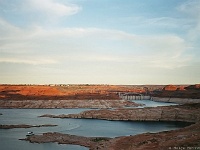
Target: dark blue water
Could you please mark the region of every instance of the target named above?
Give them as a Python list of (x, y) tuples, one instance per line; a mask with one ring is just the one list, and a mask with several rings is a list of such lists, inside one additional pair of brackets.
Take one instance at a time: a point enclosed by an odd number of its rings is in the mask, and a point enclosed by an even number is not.
[(155, 132), (171, 130), (177, 129), (188, 125), (184, 123), (170, 122), (150, 122), (112, 121), (101, 120), (85, 119), (70, 119), (48, 118), (43, 118), (37, 117), (44, 114), (56, 114), (54, 115), (63, 114), (78, 113), (87, 109), (0, 109), (0, 111), (3, 115), (0, 116), (0, 124), (29, 124), (33, 125), (50, 124), (55, 124), (59, 126), (53, 127), (46, 127), (23, 129), (10, 129), (8, 130), (4, 129), (0, 129), (0, 149), (3, 150), (65, 150), (86, 150), (87, 148), (75, 145), (61, 145), (54, 143), (48, 143), (42, 144), (30, 143), (26, 141), (17, 140), (21, 138), (25, 138), (28, 131), (32, 131), (36, 134), (41, 134), (45, 132), (57, 132), (78, 135), (91, 137), (89, 136), (99, 136), (114, 137), (128, 135), (134, 135), (147, 132)]

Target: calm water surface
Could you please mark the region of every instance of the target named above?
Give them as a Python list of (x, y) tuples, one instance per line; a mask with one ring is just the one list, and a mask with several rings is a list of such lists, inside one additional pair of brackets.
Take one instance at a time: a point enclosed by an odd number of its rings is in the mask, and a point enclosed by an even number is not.
[(45, 132), (57, 132), (78, 135), (90, 137), (91, 136), (99, 136), (114, 137), (128, 135), (134, 135), (147, 132), (156, 132), (176, 129), (181, 128), (189, 124), (185, 123), (175, 122), (141, 122), (135, 121), (137, 122), (125, 121), (112, 121), (89, 119), (71, 119), (49, 118), (43, 118), (37, 117), (44, 114), (56, 114), (54, 115), (63, 114), (78, 113), (89, 109), (0, 109), (0, 111), (3, 115), (0, 116), (0, 124), (29, 124), (33, 125), (50, 124), (55, 124), (59, 126), (53, 127), (46, 127), (23, 129), (10, 129), (8, 130), (4, 129), (0, 129), (0, 149), (3, 150), (64, 150), (87, 150), (87, 148), (81, 146), (75, 145), (61, 145), (54, 143), (46, 143), (42, 144), (30, 143), (26, 141), (17, 140), (21, 138), (25, 138), (28, 131), (32, 131), (36, 134), (41, 134)]
[(130, 100), (133, 102), (141, 104), (145, 104), (144, 106), (140, 106), (139, 108), (150, 107), (165, 106), (167, 106), (178, 105), (175, 103), (169, 103), (163, 102), (159, 102), (148, 100)]

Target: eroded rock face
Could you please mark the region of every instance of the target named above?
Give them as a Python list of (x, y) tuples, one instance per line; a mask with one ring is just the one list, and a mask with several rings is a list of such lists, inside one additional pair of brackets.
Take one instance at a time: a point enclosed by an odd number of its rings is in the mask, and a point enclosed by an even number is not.
[(124, 100), (0, 100), (0, 108), (122, 108), (127, 106), (132, 107), (136, 107), (141, 105), (136, 103)]
[(153, 97), (170, 98), (182, 98), (187, 99), (185, 98), (190, 99), (200, 99), (200, 87), (199, 89), (200, 85), (198, 84), (194, 85), (185, 86), (181, 85), (168, 85), (163, 88), (164, 89), (156, 93), (153, 93), (152, 95)]
[(167, 102), (180, 104), (195, 103), (200, 103), (200, 99), (185, 98), (180, 98), (166, 97), (161, 98), (163, 97), (151, 97), (151, 100), (159, 102)]
[(179, 87), (175, 85), (168, 85), (164, 87), (163, 90), (168, 91), (176, 91)]
[(177, 106), (166, 106), (150, 108), (135, 108), (123, 109), (119, 109), (107, 110), (109, 109), (93, 110), (85, 111), (78, 114), (58, 115), (59, 116), (53, 115), (44, 115), (40, 117), (64, 118), (86, 118), (95, 119), (116, 120), (129, 120), (136, 121), (134, 120), (141, 121), (181, 121), (192, 122), (196, 122), (200, 121), (200, 104), (190, 104), (192, 105), (187, 104), (189, 105)]
[(0, 99), (3, 100), (85, 100), (90, 99), (107, 100), (113, 100), (120, 99), (118, 95), (118, 92), (138, 92), (140, 93), (145, 91), (142, 87), (132, 86), (102, 85), (80, 85), (76, 84), (78, 85), (67, 85), (59, 86), (53, 85), (49, 86), (45, 85), (0, 85)]
[(196, 85), (191, 85), (185, 88), (188, 90), (200, 90), (200, 84), (194, 84)]
[[(124, 101), (119, 97), (120, 93), (134, 93), (151, 94), (147, 96), (162, 98), (164, 101), (164, 98), (171, 99), (168, 101), (176, 102), (176, 100), (180, 103), (184, 103), (187, 98), (189, 102), (200, 101), (200, 85), (198, 84), (196, 85), (186, 86), (174, 85), (162, 86), (150, 85), (148, 86), (144, 85), (138, 86), (134, 85), (130, 86), (104, 85), (76, 85), (62, 86), (64, 87), (58, 86), (44, 86), (34, 85), (30, 86), (22, 85), (0, 85), (0, 108), (121, 108), (125, 106), (135, 106), (137, 105), (130, 102)], [(183, 102), (181, 99), (177, 100), (172, 98), (183, 98)], [(156, 92), (154, 91), (160, 89)]]
[[(166, 91), (184, 91), (188, 88), (186, 87), (191, 87), (187, 85), (165, 85), (167, 86), (163, 86), (165, 87), (161, 90)], [(192, 84), (192, 86), (193, 86), (193, 85)]]

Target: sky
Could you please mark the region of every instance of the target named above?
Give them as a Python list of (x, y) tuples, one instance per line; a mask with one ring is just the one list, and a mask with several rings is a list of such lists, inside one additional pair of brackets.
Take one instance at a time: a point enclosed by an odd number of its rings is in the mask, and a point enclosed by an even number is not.
[(200, 24), (200, 0), (8, 0), (0, 0), (0, 84), (130, 84), (193, 84), (200, 83)]

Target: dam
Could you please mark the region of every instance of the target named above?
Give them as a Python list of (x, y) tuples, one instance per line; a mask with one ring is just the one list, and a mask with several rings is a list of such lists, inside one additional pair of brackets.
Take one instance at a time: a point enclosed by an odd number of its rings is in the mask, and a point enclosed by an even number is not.
[(151, 96), (150, 95), (146, 95), (138, 93), (119, 93), (119, 97), (122, 99), (127, 100), (150, 100), (151, 98)]

